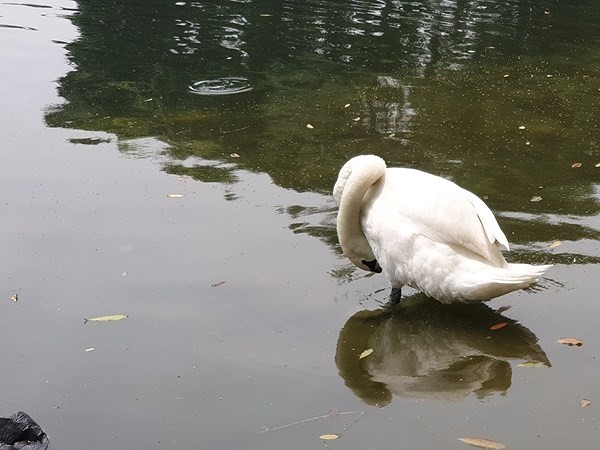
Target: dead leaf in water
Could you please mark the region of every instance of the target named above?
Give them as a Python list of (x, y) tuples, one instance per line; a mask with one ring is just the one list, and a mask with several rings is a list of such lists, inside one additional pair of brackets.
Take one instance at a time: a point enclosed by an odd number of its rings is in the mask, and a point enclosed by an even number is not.
[(575, 338), (562, 338), (557, 341), (557, 342), (565, 345), (572, 346), (582, 346), (583, 342), (579, 339)]
[(232, 153), (231, 155), (230, 153), (230, 157), (235, 158), (240, 158), (240, 155), (236, 153)]
[(582, 164), (581, 162), (577, 162), (573, 163), (571, 167), (574, 168), (579, 168), (583, 165)]
[(511, 307), (511, 305), (506, 305), (499, 308), (498, 307), (497, 313), (501, 314), (502, 313), (510, 309)]
[(181, 198), (185, 196), (182, 194), (167, 194), (167, 197), (170, 198)]
[(600, 168), (600, 163), (598, 163), (594, 166), (598, 168), (599, 166)]
[(17, 302), (18, 300), (18, 293), (14, 293), (16, 294), (13, 294), (10, 298), (13, 302)]
[(497, 324), (496, 324), (490, 327), (490, 330), (494, 330), (492, 331), (498, 330), (502, 328), (503, 328), (508, 325), (508, 322), (502, 322)]
[(553, 249), (561, 245), (562, 243), (562, 241), (554, 241), (548, 245), (548, 248)]
[(213, 288), (221, 286), (225, 284), (225, 281), (220, 281), (222, 282), (218, 282), (210, 285), (212, 286), (210, 287), (214, 287)]
[(365, 350), (360, 354), (359, 359), (362, 359), (368, 356), (373, 353), (374, 350), (371, 348)]
[(324, 434), (320, 436), (319, 435), (319, 439), (326, 440), (334, 440), (339, 438), (340, 436), (336, 434)]
[(130, 316), (122, 314), (121, 314), (117, 314), (119, 315), (114, 315), (102, 316), (90, 318), (84, 318), (84, 323), (91, 322), (97, 322), (116, 321), (121, 320), (126, 318)]
[(540, 196), (533, 196), (530, 200), (530, 202), (538, 202), (542, 200), (542, 197)]
[(311, 124), (309, 123), (305, 126), (309, 129), (313, 129), (315, 127)]
[(584, 408), (588, 406), (592, 403), (590, 400), (586, 399), (581, 399), (580, 402), (581, 407)]
[(496, 450), (500, 450), (505, 448), (504, 444), (494, 441), (482, 438), (476, 438), (468, 437), (466, 438), (458, 438), (458, 440), (466, 444), (477, 447), (482, 448)]
[(531, 361), (527, 362), (525, 362), (523, 363), (517, 364), (517, 367), (525, 367), (529, 368), (538, 367), (542, 367), (543, 365), (543, 363)]

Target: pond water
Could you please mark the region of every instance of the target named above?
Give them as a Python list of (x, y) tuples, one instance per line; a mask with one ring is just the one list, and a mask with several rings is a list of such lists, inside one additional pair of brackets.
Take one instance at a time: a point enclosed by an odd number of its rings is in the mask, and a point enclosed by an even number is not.
[[(600, 310), (596, 281), (600, 274), (600, 11), (594, 1), (398, 1), (246, 0), (183, 2), (150, 0), (124, 2), (45, 0), (39, 3), (0, 2), (0, 114), (2, 155), (0, 314), (3, 330), (0, 414), (4, 417), (23, 409), (41, 424), (56, 449), (171, 449), (468, 448), (457, 438), (475, 436), (502, 442), (509, 448), (593, 449), (600, 438)], [(341, 255), (335, 231), (336, 208), (330, 192), (342, 163), (358, 153), (378, 153), (392, 166), (416, 167), (451, 179), (486, 199), (512, 244), (509, 261), (555, 264), (536, 289), (519, 292), (473, 307), (444, 307), (410, 290), (400, 309), (387, 307), (387, 280), (358, 271)], [(86, 317), (127, 314), (121, 322), (83, 322)], [(565, 336), (583, 340), (583, 347), (569, 347), (556, 342)], [(342, 435), (332, 442), (318, 438), (325, 433)]]

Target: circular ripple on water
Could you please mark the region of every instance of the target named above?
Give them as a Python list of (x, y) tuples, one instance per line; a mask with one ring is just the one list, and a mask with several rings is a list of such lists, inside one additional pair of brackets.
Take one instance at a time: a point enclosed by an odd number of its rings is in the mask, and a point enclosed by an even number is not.
[(189, 87), (190, 92), (199, 95), (228, 95), (241, 93), (250, 91), (253, 89), (248, 79), (241, 77), (224, 77), (208, 80), (197, 81), (190, 86)]

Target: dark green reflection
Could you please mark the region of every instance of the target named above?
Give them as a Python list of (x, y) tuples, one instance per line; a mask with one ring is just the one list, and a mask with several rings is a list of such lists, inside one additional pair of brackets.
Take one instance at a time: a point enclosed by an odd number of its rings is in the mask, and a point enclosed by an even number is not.
[[(392, 165), (412, 166), (448, 177), (485, 198), (494, 211), (531, 212), (538, 223), (522, 233), (518, 220), (500, 220), (512, 242), (524, 243), (549, 239), (564, 239), (562, 225), (541, 220), (547, 213), (563, 217), (596, 216), (600, 211), (596, 186), (599, 170), (593, 166), (600, 161), (600, 103), (596, 102), (600, 82), (600, 51), (595, 32), (600, 24), (600, 11), (592, 0), (566, 5), (530, 0), (455, 2), (385, 1), (266, 0), (177, 2), (161, 0), (115, 2), (79, 0), (79, 12), (70, 17), (80, 30), (80, 37), (66, 47), (74, 70), (59, 80), (59, 92), (67, 102), (46, 111), (46, 122), (52, 126), (114, 132), (119, 140), (152, 136), (169, 144), (168, 171), (205, 180), (206, 168), (183, 167), (182, 161), (192, 157), (227, 162), (248, 170), (268, 173), (276, 184), (299, 191), (314, 191), (329, 194), (339, 168), (350, 156), (368, 152), (380, 154)], [(584, 226), (571, 229), (570, 241), (597, 233), (597, 229)], [(233, 166), (224, 166), (233, 175), (214, 178), (234, 182)], [(577, 171), (570, 167), (575, 161), (584, 164)], [(529, 202), (533, 195), (543, 197), (541, 202)]]
[[(385, 308), (373, 311), (361, 311), (349, 318), (340, 332), (336, 355), (336, 362), (339, 372), (345, 383), (360, 399), (369, 404), (383, 406), (391, 401), (394, 395), (402, 397), (454, 401), (463, 399), (473, 393), (480, 399), (496, 393), (504, 394), (510, 387), (512, 378), (511, 361), (536, 362), (550, 367), (548, 358), (537, 342), (536, 336), (525, 327), (482, 304), (447, 306), (419, 294), (402, 300), (401, 306), (396, 309)], [(503, 328), (493, 331), (489, 327), (504, 322), (508, 323)], [(359, 354), (368, 349), (373, 349), (373, 353), (361, 359)]]

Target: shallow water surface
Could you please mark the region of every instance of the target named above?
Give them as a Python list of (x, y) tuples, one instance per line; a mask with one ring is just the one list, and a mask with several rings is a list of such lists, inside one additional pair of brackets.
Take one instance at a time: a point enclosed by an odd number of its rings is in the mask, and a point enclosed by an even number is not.
[[(512, 0), (503, 2), (305, 1), (105, 2), (52, 0), (40, 3), (0, 2), (0, 110), (2, 163), (0, 319), (4, 330), (1, 416), (24, 410), (40, 423), (56, 449), (158, 448), (259, 449), (467, 448), (457, 438), (474, 436), (497, 440), (509, 448), (596, 449), (599, 436), (599, 308), (595, 277), (600, 276), (599, 168), (600, 14), (594, 2), (560, 3)], [(335, 206), (330, 192), (341, 164), (353, 155), (370, 152), (380, 154), (391, 165), (420, 168), (451, 179), (487, 200), (512, 244), (511, 261), (555, 264), (537, 287), (472, 307), (444, 307), (408, 289), (401, 308), (389, 308), (386, 280), (357, 271), (341, 256), (335, 231)], [(123, 321), (85, 324), (82, 318), (127, 313)], [(569, 347), (555, 342), (564, 336), (582, 339), (583, 347)], [(335, 442), (318, 439), (325, 433), (342, 434)]]

